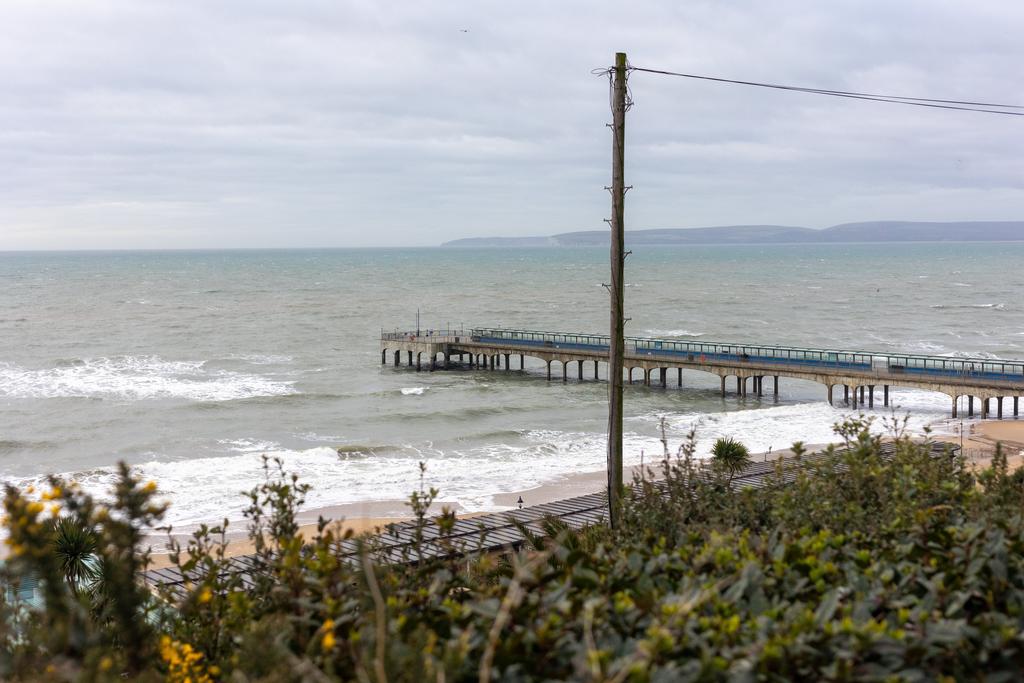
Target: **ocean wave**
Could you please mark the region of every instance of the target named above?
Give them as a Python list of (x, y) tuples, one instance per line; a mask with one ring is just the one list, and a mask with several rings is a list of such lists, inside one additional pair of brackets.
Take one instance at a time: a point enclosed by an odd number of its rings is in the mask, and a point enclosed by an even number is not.
[(426, 387), (407, 387), (400, 390), (402, 395), (423, 395), (427, 389)]
[(28, 441), (13, 439), (0, 439), (0, 454), (49, 449), (54, 447), (55, 443), (46, 441)]
[(671, 329), (667, 330), (647, 330), (643, 335), (653, 337), (700, 337), (706, 334), (703, 332), (696, 332), (685, 329)]
[[(529, 429), (469, 435), (443, 445), (432, 443), (355, 443), (292, 449), (256, 438), (222, 439), (225, 455), (185, 460), (163, 461), (156, 457), (135, 467), (138, 476), (157, 482), (161, 495), (172, 504), (166, 521), (178, 528), (227, 518), (240, 521), (248, 500), (241, 494), (264, 481), (264, 456), (281, 459), (283, 468), (314, 487), (307, 496), (307, 509), (380, 501), (402, 501), (421, 486), (418, 462), (425, 462), (427, 469), (422, 484), (440, 489), (440, 499), (467, 511), (493, 510), (495, 494), (527, 490), (562, 480), (574, 473), (603, 470), (607, 461), (605, 433), (548, 429)], [(796, 440), (812, 443), (837, 441), (832, 425), (856, 414), (850, 409), (830, 406), (824, 401), (718, 413), (649, 413), (631, 419), (649, 422), (666, 418), (670, 453), (674, 454), (692, 429), (696, 430), (697, 457), (707, 457), (715, 440), (723, 435), (740, 439), (754, 453), (787, 448)], [(889, 393), (894, 406), (889, 412), (876, 403), (873, 431), (886, 432), (885, 416), (910, 414), (908, 426), (912, 433), (922, 433), (926, 425), (946, 419), (949, 399), (943, 395), (894, 389)], [(657, 466), (663, 455), (663, 445), (645, 424), (644, 434), (631, 430), (624, 435), (624, 464)], [(64, 475), (95, 495), (107, 495), (116, 477), (114, 468), (96, 468)], [(42, 476), (10, 482), (22, 486), (43, 481)]]
[(242, 361), (254, 365), (278, 365), (291, 363), (294, 359), (292, 356), (271, 354), (231, 354), (228, 359)]
[(90, 359), (62, 359), (49, 368), (31, 369), (8, 363), (0, 363), (0, 397), (13, 398), (107, 398), (129, 400), (144, 400), (174, 398), (206, 402), (213, 402), (267, 396), (279, 396), (294, 393), (292, 383), (279, 381), (257, 375), (205, 368), (205, 361), (167, 361), (155, 356), (121, 356)]
[(934, 353), (944, 351), (946, 347), (940, 344), (922, 340), (905, 345), (907, 349), (913, 351), (922, 351), (930, 353)]
[(964, 358), (990, 360), (1003, 360), (994, 354), (989, 352), (973, 352), (953, 351), (939, 354), (939, 356), (951, 358)]
[(1005, 310), (1005, 303), (984, 303), (982, 304), (934, 304), (929, 307), (933, 309), (982, 309)]

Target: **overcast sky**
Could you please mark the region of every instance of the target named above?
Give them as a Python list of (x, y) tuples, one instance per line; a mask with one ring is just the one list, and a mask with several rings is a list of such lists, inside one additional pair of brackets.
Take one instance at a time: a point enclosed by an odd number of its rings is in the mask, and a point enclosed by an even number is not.
[[(363, 246), (431, 245), (464, 236), (533, 235), (602, 228), (609, 211), (610, 138), (607, 81), (590, 74), (624, 50), (633, 65), (745, 79), (902, 95), (1017, 103), (1024, 100), (1024, 3), (1011, 0), (760, 0), (493, 2), (210, 0), (4, 0), (0, 5), (0, 249)], [(860, 220), (1024, 220), (1024, 119), (825, 98), (634, 73), (629, 81), (635, 103), (627, 122), (627, 229), (763, 223), (818, 227)]]

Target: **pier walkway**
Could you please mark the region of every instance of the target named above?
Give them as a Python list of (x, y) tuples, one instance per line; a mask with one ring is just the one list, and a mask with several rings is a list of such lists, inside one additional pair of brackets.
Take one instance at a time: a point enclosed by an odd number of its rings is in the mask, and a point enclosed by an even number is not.
[[(979, 399), (981, 418), (1004, 417), (1004, 398), (1012, 402), (1012, 416), (1018, 417), (1020, 399), (1024, 394), (1024, 361), (897, 354), (860, 351), (686, 341), (627, 337), (625, 345), (625, 380), (633, 384), (635, 370), (640, 370), (639, 382), (667, 386), (670, 370), (676, 370), (678, 386), (682, 386), (684, 368), (719, 375), (722, 395), (726, 395), (730, 378), (735, 378), (735, 391), (740, 396), (765, 394), (764, 379), (771, 377), (773, 395), (777, 397), (779, 376), (824, 384), (829, 403), (833, 403), (835, 389), (842, 388), (842, 401), (855, 407), (874, 407), (878, 388), (883, 407), (889, 405), (889, 387), (894, 386), (935, 391), (952, 397), (951, 415), (957, 418), (959, 398), (966, 397), (968, 417), (975, 415), (975, 399)], [(434, 370), (460, 366), (512, 370), (514, 356), (518, 356), (518, 370), (525, 370), (525, 357), (537, 358), (546, 364), (547, 379), (552, 380), (552, 365), (560, 366), (562, 381), (569, 379), (569, 368), (576, 364), (574, 376), (581, 381), (588, 375), (600, 380), (600, 364), (607, 366), (608, 336), (493, 328), (474, 328), (467, 330), (381, 332), (381, 362), (401, 366), (403, 357), (409, 367)], [(593, 363), (593, 373), (586, 372), (585, 364)]]

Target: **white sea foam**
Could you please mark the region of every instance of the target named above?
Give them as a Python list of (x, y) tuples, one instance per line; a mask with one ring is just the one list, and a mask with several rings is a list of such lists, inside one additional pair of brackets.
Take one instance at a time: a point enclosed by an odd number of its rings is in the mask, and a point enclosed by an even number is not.
[(221, 446), (225, 447), (232, 451), (240, 452), (269, 451), (278, 448), (279, 444), (273, 442), (250, 439), (222, 439), (217, 441)]
[[(495, 509), (493, 494), (525, 490), (558, 481), (574, 473), (603, 470), (606, 458), (605, 434), (538, 429), (521, 431), (505, 442), (441, 449), (432, 443), (398, 444), (385, 449), (369, 447), (357, 457), (340, 457), (335, 447), (323, 446), (295, 450), (257, 439), (223, 439), (224, 456), (167, 462), (155, 459), (137, 466), (139, 476), (157, 481), (163, 495), (172, 503), (167, 521), (178, 527), (226, 518), (240, 520), (247, 500), (240, 494), (264, 481), (264, 455), (282, 459), (283, 467), (314, 487), (307, 497), (307, 509), (383, 500), (403, 500), (420, 485), (418, 461), (427, 463), (426, 485), (440, 489), (440, 498), (472, 511)], [(788, 448), (797, 439), (809, 444), (836, 441), (832, 426), (856, 414), (850, 409), (829, 406), (825, 401), (714, 413), (649, 414), (629, 418), (624, 439), (624, 463), (629, 466), (645, 462), (653, 466), (662, 458), (663, 448), (659, 439), (651, 434), (650, 423), (665, 418), (670, 451), (674, 454), (692, 429), (696, 430), (696, 456), (707, 457), (716, 438), (734, 436), (754, 452)], [(925, 392), (894, 390), (889, 393), (894, 407), (889, 413), (880, 407), (881, 395), (877, 391), (874, 431), (886, 431), (886, 419), (911, 413), (906, 425), (911, 433), (922, 433), (926, 425), (938, 423), (941, 430), (948, 416), (948, 397)], [(90, 492), (101, 496), (109, 491), (115, 477), (113, 467), (68, 474)], [(40, 482), (33, 478), (11, 483), (23, 485)]]
[(697, 332), (682, 328), (678, 329), (656, 329), (646, 330), (644, 334), (645, 336), (656, 337), (699, 337), (704, 336), (705, 332)]
[(964, 304), (934, 304), (929, 307), (933, 309), (982, 309), (1005, 310), (1005, 304), (1000, 302), (1001, 303)]
[(198, 401), (223, 401), (261, 396), (273, 396), (295, 393), (291, 382), (284, 382), (257, 375), (220, 370), (206, 370), (204, 361), (167, 361), (154, 356), (121, 356), (60, 362), (54, 368), (30, 369), (7, 363), (0, 363), (0, 398), (61, 398), (70, 397), (113, 398), (129, 400), (176, 398)]
[(427, 389), (426, 387), (409, 387), (401, 389), (401, 395), (423, 395)]
[(930, 353), (944, 351), (946, 347), (932, 342), (922, 340), (908, 344), (909, 349), (917, 351), (922, 351)]

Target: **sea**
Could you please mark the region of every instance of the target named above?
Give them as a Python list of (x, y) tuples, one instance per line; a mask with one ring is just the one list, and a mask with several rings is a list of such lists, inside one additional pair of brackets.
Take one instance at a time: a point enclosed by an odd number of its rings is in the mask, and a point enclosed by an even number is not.
[[(537, 487), (604, 468), (607, 384), (590, 379), (546, 382), (542, 363), (528, 361), (525, 373), (468, 369), (432, 372), (381, 365), (381, 330), (499, 327), (604, 334), (608, 328), (608, 251), (602, 248), (474, 249), (407, 249), (0, 253), (0, 479), (24, 488), (55, 472), (100, 495), (111, 487), (116, 462), (127, 462), (172, 504), (166, 520), (177, 528), (242, 517), (246, 491), (262, 482), (266, 455), (312, 486), (306, 505), (312, 509), (399, 500), (423, 485), (438, 488), (440, 499), (466, 511), (498, 510), (494, 495)], [(627, 333), (634, 336), (991, 358), (1024, 358), (1024, 243), (889, 244), (635, 247), (626, 264)], [(625, 390), (626, 463), (652, 462), (661, 456), (661, 424), (673, 450), (695, 429), (698, 454), (706, 455), (715, 438), (731, 435), (757, 452), (831, 440), (833, 425), (853, 414), (848, 408), (827, 405), (822, 385), (781, 378), (779, 398), (720, 396), (717, 376), (687, 371), (680, 389), (672, 372), (668, 389), (632, 385)], [(896, 389), (892, 408), (870, 411), (878, 427), (895, 416), (914, 432), (951, 430), (948, 396)]]

